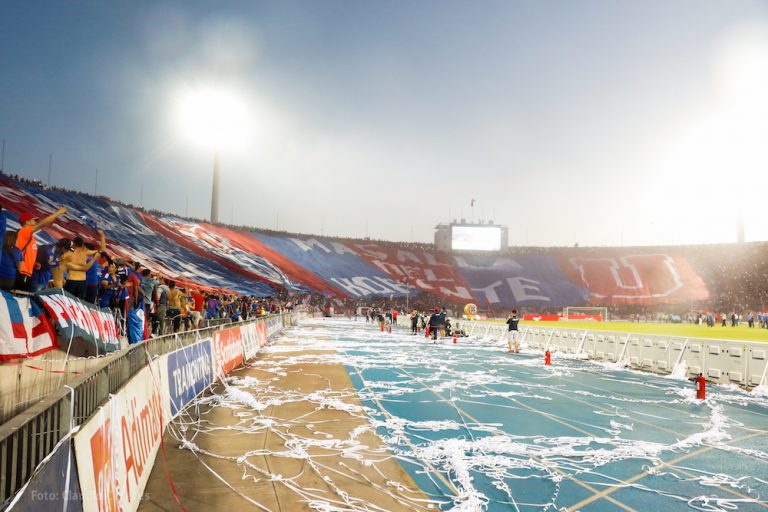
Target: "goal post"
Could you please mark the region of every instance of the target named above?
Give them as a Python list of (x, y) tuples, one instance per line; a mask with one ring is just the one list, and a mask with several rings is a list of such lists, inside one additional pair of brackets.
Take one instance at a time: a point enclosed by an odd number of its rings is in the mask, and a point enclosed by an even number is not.
[(569, 320), (573, 320), (577, 321), (581, 320), (588, 321), (608, 321), (608, 307), (565, 307), (564, 312), (564, 316)]

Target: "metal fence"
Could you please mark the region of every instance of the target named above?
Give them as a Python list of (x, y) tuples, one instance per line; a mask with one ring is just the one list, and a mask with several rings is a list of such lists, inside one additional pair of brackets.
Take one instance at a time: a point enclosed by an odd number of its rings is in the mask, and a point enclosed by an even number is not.
[[(70, 385), (80, 376), (89, 372), (107, 359), (116, 357), (120, 352), (97, 357), (66, 357), (63, 351), (50, 351), (38, 357), (27, 359), (21, 359), (0, 364), (0, 424), (11, 419), (39, 401), (65, 385)], [(206, 328), (230, 323), (230, 319), (204, 320)]]
[[(768, 347), (767, 343), (692, 337), (687, 337), (606, 331), (590, 331), (587, 324), (584, 329), (529, 326), (522, 326), (520, 333), (521, 345), (536, 349), (555, 351), (596, 360), (623, 364), (633, 369), (668, 375), (677, 369), (681, 371), (684, 367), (686, 377), (692, 377), (701, 373), (711, 382), (722, 384), (734, 384), (748, 388), (768, 384)], [(487, 322), (464, 322), (463, 327), (469, 335), (478, 337), (505, 340), (507, 328), (506, 324)]]
[[(64, 386), (59, 387), (47, 396), (0, 426), (0, 503), (6, 503), (26, 484), (39, 464), (48, 456), (71, 429), (87, 420), (107, 398), (147, 365), (148, 357), (154, 358), (191, 344), (221, 328), (250, 323), (268, 317), (260, 317), (239, 323), (226, 323), (202, 329), (150, 339), (132, 346), (102, 361)], [(290, 320), (283, 318), (283, 324), (290, 324)], [(289, 313), (280, 316), (291, 318)]]

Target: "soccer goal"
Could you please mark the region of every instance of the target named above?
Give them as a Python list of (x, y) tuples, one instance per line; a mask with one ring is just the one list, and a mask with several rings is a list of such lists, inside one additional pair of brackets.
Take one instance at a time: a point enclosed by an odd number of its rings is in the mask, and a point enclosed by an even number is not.
[(565, 317), (569, 320), (599, 321), (608, 321), (608, 307), (566, 307), (564, 311)]

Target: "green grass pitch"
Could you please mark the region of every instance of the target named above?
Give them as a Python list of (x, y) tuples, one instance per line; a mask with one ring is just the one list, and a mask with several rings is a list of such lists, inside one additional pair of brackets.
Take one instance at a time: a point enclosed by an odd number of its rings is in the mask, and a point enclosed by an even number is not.
[(750, 328), (745, 323), (735, 327), (729, 325), (725, 327), (719, 326), (709, 328), (704, 325), (700, 326), (684, 323), (679, 324), (632, 322), (595, 322), (573, 321), (546, 322), (520, 321), (520, 328), (531, 326), (551, 327), (597, 331), (608, 331), (645, 334), (675, 336), (687, 338), (701, 338), (768, 342), (768, 329), (762, 329), (758, 327)]

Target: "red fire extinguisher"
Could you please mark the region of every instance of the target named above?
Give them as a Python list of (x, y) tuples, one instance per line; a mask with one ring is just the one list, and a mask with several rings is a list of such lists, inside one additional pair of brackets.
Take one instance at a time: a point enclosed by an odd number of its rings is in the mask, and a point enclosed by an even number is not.
[(545, 365), (551, 365), (551, 355), (548, 349), (545, 353)]
[(700, 372), (698, 376), (696, 379), (696, 395), (697, 399), (702, 400), (706, 400), (706, 380)]

